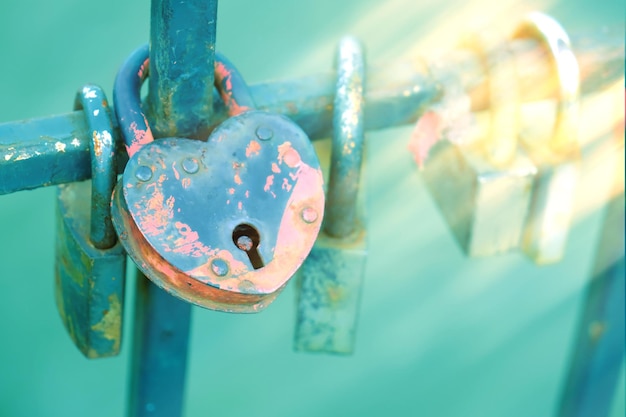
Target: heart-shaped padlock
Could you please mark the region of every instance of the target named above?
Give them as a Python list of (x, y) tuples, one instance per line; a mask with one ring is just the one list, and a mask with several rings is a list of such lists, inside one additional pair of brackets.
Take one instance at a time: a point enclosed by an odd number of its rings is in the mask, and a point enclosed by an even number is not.
[(320, 229), (324, 207), (323, 179), (315, 151), (305, 133), (293, 122), (281, 115), (249, 109), (249, 99), (236, 100), (229, 94), (246, 90), (241, 77), (226, 60), (218, 56), (216, 85), (224, 97), (231, 97), (227, 105), (234, 115), (216, 128), (205, 142), (180, 138), (167, 138), (154, 141), (148, 125), (139, 105), (139, 90), (147, 65), (147, 48), (135, 53), (120, 72), (116, 86), (115, 104), (130, 158), (113, 196), (113, 219), (121, 241), (130, 255), (144, 273), (159, 286), (182, 299), (207, 308), (233, 312), (252, 312), (261, 310), (275, 298), (309, 253)]

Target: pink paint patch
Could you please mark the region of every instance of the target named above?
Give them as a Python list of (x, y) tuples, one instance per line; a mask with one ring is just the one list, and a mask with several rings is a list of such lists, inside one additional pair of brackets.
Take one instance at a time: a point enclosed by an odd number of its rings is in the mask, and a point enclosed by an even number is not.
[(281, 171), (278, 165), (279, 164), (273, 163), (272, 162), (271, 168), (272, 172), (276, 173), (280, 173)]
[(301, 158), (299, 154), (292, 146), (291, 142), (286, 142), (277, 147), (279, 152), (278, 159), (279, 163), (285, 163), (288, 167), (293, 168), (299, 166), (301, 162)]
[(234, 181), (237, 185), (241, 185), (242, 183), (242, 181), (238, 173), (234, 175)]
[(271, 187), (273, 184), (274, 179), (274, 175), (269, 175), (266, 179), (266, 184), (265, 182), (264, 190), (265, 192), (269, 191)]
[(241, 201), (239, 202), (238, 203), (238, 209), (241, 210), (243, 209), (243, 205)]
[(127, 154), (131, 157), (142, 147), (147, 144), (153, 141), (153, 136), (147, 122), (145, 124), (146, 130), (139, 129), (137, 123), (133, 121), (130, 125), (131, 130), (133, 135), (133, 139), (131, 140), (131, 144), (126, 144)]
[(229, 191), (229, 194), (233, 195), (235, 193), (235, 189), (233, 188), (229, 188), (228, 193)]
[(250, 157), (252, 155), (258, 155), (261, 149), (260, 143), (254, 140), (251, 140), (246, 149), (246, 157)]
[(415, 160), (420, 169), (422, 169), (427, 158), (430, 150), (442, 137), (441, 132), (442, 127), (440, 117), (433, 111), (426, 111), (417, 122), (412, 132), (408, 146), (408, 150), (412, 153)]
[(287, 179), (288, 178), (283, 178), (282, 189), (287, 191), (287, 192), (291, 191), (292, 187), (292, 186)]

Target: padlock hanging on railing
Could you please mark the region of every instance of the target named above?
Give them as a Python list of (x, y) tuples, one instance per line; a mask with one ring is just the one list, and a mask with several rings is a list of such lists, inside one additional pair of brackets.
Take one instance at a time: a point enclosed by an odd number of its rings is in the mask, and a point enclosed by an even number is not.
[(553, 132), (548, 140), (522, 135), (522, 146), (537, 168), (538, 173), (534, 182), (530, 207), (521, 242), (522, 249), (536, 264), (548, 264), (561, 260), (564, 254), (574, 210), (575, 196), (579, 176), (580, 162), (580, 146), (578, 142), (579, 94), (580, 74), (577, 60), (571, 48), (568, 35), (558, 22), (544, 14), (536, 12), (530, 14), (513, 35), (513, 39), (534, 38), (543, 44), (549, 52), (554, 65), (556, 82), (558, 89), (556, 121)]
[(112, 191), (116, 180), (115, 141), (112, 135), (114, 131), (105, 95), (100, 88), (94, 85), (86, 85), (76, 95), (75, 110), (83, 110), (91, 136), (90, 150), (91, 160), (91, 180), (60, 185), (57, 194), (57, 235), (55, 273), (56, 303), (64, 325), (75, 344), (87, 358), (96, 358), (117, 355), (121, 346), (126, 255), (123, 247), (117, 240), (111, 221), (110, 202)]
[(115, 190), (112, 204), (113, 221), (122, 242), (131, 257), (148, 278), (174, 296), (203, 307), (230, 312), (256, 312), (266, 307), (280, 292), (308, 254), (319, 232), (324, 210), (323, 178), (315, 150), (303, 130), (283, 115), (254, 110), (254, 102), (242, 77), (225, 58), (217, 53), (215, 83), (231, 116), (212, 132), (206, 142), (181, 138), (167, 138), (154, 140), (140, 102), (139, 91), (148, 70), (148, 47), (136, 51), (122, 67), (116, 79), (114, 94), (115, 108), (130, 159)]
[[(527, 213), (533, 180), (537, 170), (528, 157), (517, 146), (517, 139), (519, 123), (519, 94), (516, 79), (516, 73), (512, 56), (505, 46), (497, 43), (490, 37), (476, 34), (468, 38), (466, 46), (475, 49), (482, 55), (488, 86), (490, 105), (490, 126), (488, 135), (479, 140), (467, 141), (456, 139), (455, 143), (448, 140), (438, 141), (433, 147), (423, 169), (423, 178), (455, 238), (466, 254), (472, 256), (486, 256), (509, 251), (518, 247)], [(419, 120), (416, 129), (419, 138), (419, 129), (426, 128), (430, 136), (438, 133), (427, 124), (434, 122), (424, 118)], [(452, 80), (441, 80), (447, 84)]]
[(337, 81), (333, 112), (333, 130), (331, 160), (326, 205), (326, 215), (322, 231), (309, 255), (298, 272), (298, 297), (294, 349), (304, 351), (338, 353), (352, 353), (353, 349), (367, 253), (367, 247), (364, 211), (362, 207), (363, 195), (359, 197), (364, 141), (364, 124), (363, 120), (365, 64), (361, 44), (354, 38), (345, 38), (340, 42), (337, 63)]

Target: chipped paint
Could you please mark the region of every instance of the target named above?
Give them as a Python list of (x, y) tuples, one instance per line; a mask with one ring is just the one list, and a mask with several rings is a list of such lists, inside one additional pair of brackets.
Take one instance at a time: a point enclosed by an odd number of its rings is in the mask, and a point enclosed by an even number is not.
[(56, 141), (55, 146), (56, 151), (61, 152), (65, 152), (66, 146), (66, 144), (61, 142), (57, 142)]
[[(113, 342), (112, 351), (119, 351), (121, 339), (122, 319), (122, 307), (118, 294), (114, 293), (108, 296), (109, 308), (103, 312), (102, 320), (90, 327), (94, 331), (100, 333), (102, 337)], [(93, 349), (92, 349), (89, 355), (91, 357), (98, 357), (99, 353)]]
[(273, 184), (274, 179), (274, 175), (270, 175), (268, 176), (267, 176), (264, 187), (264, 191), (268, 192)]
[(245, 153), (246, 157), (250, 157), (254, 155), (258, 155), (261, 149), (261, 146), (258, 141), (252, 139), (246, 148), (246, 152)]

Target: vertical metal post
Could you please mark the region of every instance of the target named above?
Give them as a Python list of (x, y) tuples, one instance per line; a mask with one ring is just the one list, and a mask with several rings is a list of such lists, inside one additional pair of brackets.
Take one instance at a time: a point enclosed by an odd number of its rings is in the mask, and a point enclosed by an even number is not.
[(190, 138), (206, 137), (212, 113), (213, 99), (214, 64), (217, 12), (217, 0), (152, 0), (151, 12), (150, 56), (149, 75), (148, 114), (152, 130), (156, 137), (180, 136)]
[[(625, 211), (624, 192), (613, 197), (607, 208), (599, 242), (592, 278), (588, 290), (575, 344), (576, 348), (570, 366), (569, 373), (561, 400), (559, 417), (607, 417), (610, 412), (619, 379), (619, 375), (625, 352), (625, 293), (624, 230)], [(623, 163), (618, 175), (623, 177)]]
[[(206, 137), (211, 121), (213, 101), (214, 68), (217, 10), (217, 0), (152, 0), (151, 15), (149, 86), (147, 102), (147, 111), (151, 129), (156, 138), (170, 136), (180, 136), (190, 138)], [(149, 281), (141, 272), (137, 271), (137, 288), (129, 396), (128, 417), (182, 417), (191, 311), (191, 305), (168, 294)]]
[(191, 305), (170, 295), (147, 279), (138, 269), (137, 272), (135, 313), (129, 399), (128, 417), (182, 417), (191, 311)]

